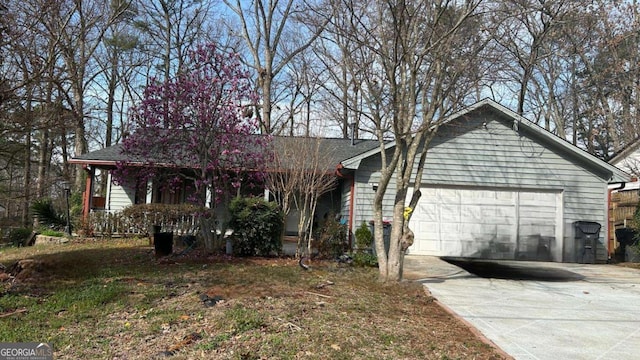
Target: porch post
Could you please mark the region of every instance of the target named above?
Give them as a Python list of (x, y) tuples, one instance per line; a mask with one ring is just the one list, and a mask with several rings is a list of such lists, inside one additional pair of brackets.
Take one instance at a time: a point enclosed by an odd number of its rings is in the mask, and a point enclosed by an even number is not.
[(87, 173), (87, 176), (85, 184), (85, 189), (83, 195), (83, 219), (85, 222), (88, 218), (91, 208), (93, 183), (95, 175), (95, 168), (89, 165), (84, 165), (83, 168)]
[(353, 175), (351, 176), (350, 191), (349, 207), (348, 228), (348, 236), (349, 248), (352, 249), (353, 247), (353, 230), (354, 214), (355, 192), (355, 176)]
[(206, 194), (205, 195), (205, 205), (204, 203), (205, 208), (211, 208), (212, 200), (212, 189), (210, 185), (208, 185), (205, 190)]
[(153, 201), (153, 182), (150, 178), (147, 182), (147, 186), (145, 187), (146, 191), (145, 203), (147, 204), (151, 204)]

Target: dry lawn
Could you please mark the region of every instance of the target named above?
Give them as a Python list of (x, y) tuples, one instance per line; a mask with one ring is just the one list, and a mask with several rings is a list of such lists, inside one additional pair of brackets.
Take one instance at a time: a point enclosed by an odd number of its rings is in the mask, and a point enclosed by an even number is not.
[(502, 359), (500, 353), (479, 339), (463, 324), (447, 313), (425, 293), (421, 284), (410, 282), (388, 285), (377, 282), (377, 269), (356, 268), (331, 262), (312, 262), (312, 271), (303, 271), (293, 259), (238, 259), (220, 256), (207, 256), (196, 251), (186, 255), (156, 260), (146, 240), (93, 240), (89, 239), (65, 244), (1, 250), (0, 261), (7, 269), (0, 291), (0, 338), (4, 341), (37, 341), (53, 343), (56, 359), (206, 359)]

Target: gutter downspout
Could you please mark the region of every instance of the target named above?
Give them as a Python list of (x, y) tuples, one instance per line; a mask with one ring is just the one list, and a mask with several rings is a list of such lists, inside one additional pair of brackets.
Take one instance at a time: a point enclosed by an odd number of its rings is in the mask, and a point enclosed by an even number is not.
[(348, 221), (348, 236), (349, 248), (352, 249), (353, 247), (353, 218), (355, 195), (355, 177), (352, 175), (346, 175), (341, 172), (344, 167), (340, 162), (336, 167), (335, 175), (341, 178), (346, 179), (351, 179), (350, 188), (349, 210)]
[(615, 191), (624, 189), (626, 185), (626, 182), (617, 183), (619, 187), (608, 189), (607, 212), (607, 222), (608, 234), (607, 232), (608, 240), (608, 258), (611, 259), (614, 253), (615, 249), (615, 237), (612, 230), (613, 225), (611, 217), (611, 212), (610, 210), (612, 207), (611, 201), (612, 193), (615, 189)]

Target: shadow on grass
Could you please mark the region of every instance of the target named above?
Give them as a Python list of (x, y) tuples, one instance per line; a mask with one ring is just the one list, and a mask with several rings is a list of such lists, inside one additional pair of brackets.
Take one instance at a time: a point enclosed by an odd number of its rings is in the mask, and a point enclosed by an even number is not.
[(74, 287), (93, 282), (130, 281), (160, 284), (169, 287), (187, 283), (200, 282), (204, 285), (228, 285), (249, 289), (255, 286), (269, 286), (270, 283), (282, 280), (289, 281), (297, 281), (300, 272), (294, 260), (281, 258), (271, 259), (249, 258), (236, 258), (223, 255), (209, 255), (200, 247), (183, 256), (178, 255), (181, 251), (180, 247), (174, 249), (174, 254), (156, 259), (153, 246), (149, 246), (146, 240), (133, 239), (131, 240), (101, 240), (90, 242), (18, 248), (14, 248), (0, 253), (0, 262), (8, 268), (20, 260), (31, 259), (37, 265), (32, 269), (16, 275), (21, 291), (39, 290), (33, 293), (45, 293), (65, 287)]
[[(51, 283), (75, 283), (87, 281), (98, 278), (103, 279), (114, 277), (153, 278), (165, 273), (169, 274), (188, 273), (202, 264), (202, 260), (170, 256), (165, 258), (155, 259), (153, 247), (136, 240), (129, 242), (122, 240), (111, 241), (105, 240), (87, 244), (70, 244), (29, 247), (13, 249), (0, 253), (0, 263), (9, 268), (18, 261), (29, 259), (33, 260), (37, 265), (36, 270), (18, 277), (22, 282), (33, 283), (47, 281), (39, 285), (50, 286), (56, 286)], [(220, 266), (227, 265), (220, 262)]]

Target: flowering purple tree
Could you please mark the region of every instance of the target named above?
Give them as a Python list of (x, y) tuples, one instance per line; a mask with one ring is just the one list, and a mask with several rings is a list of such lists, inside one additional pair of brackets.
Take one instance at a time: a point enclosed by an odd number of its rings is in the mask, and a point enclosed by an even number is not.
[[(242, 67), (237, 55), (220, 51), (214, 43), (196, 48), (191, 55), (188, 70), (171, 80), (161, 83), (152, 82), (146, 89), (142, 101), (130, 111), (133, 133), (122, 142), (123, 152), (127, 160), (118, 164), (113, 178), (120, 183), (135, 181), (136, 186), (146, 188), (150, 182), (161, 183), (163, 188), (170, 191), (190, 185), (190, 201), (213, 209), (230, 194), (236, 193), (243, 183), (258, 184), (262, 182), (264, 166), (270, 153), (267, 149), (267, 137), (257, 135), (258, 123), (246, 109), (245, 104), (255, 104), (257, 99), (249, 80), (249, 74)], [(200, 218), (207, 249), (213, 249), (215, 233), (213, 229), (214, 211), (210, 211)]]

